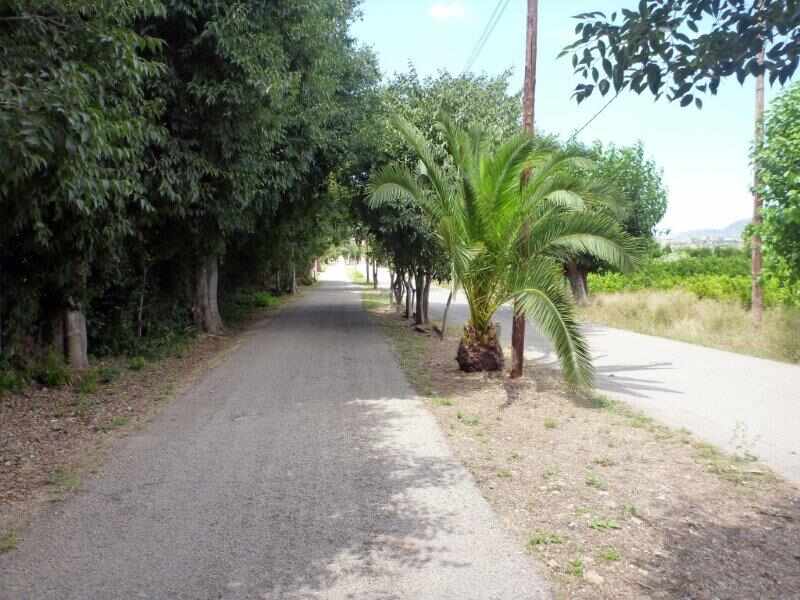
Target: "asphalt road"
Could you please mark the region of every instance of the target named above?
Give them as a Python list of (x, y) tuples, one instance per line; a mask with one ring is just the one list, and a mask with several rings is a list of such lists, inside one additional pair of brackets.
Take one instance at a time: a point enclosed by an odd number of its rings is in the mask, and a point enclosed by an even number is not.
[[(288, 306), (271, 322), (255, 324), (232, 354), (162, 412), (150, 426), (118, 442), (102, 474), (84, 483), (82, 491), (37, 518), (15, 551), (0, 556), (0, 599), (185, 599), (189, 600), (398, 599), (531, 599), (548, 597), (534, 562), (523, 551), (522, 544), (509, 538), (462, 466), (451, 455), (436, 422), (414, 396), (384, 338), (361, 307), (359, 291), (346, 284), (327, 281)], [(343, 278), (343, 270), (337, 269), (328, 278)]]
[[(685, 427), (702, 439), (734, 453), (753, 455), (789, 480), (800, 483), (800, 366), (787, 364), (587, 323), (585, 328), (597, 371), (596, 388), (607, 396), (621, 400), (668, 425), (677, 428)], [(526, 356), (546, 364), (557, 366), (551, 345), (529, 323), (526, 333)], [(464, 323), (469, 317), (463, 294), (458, 294), (447, 319), (450, 324)], [(503, 307), (497, 315), (504, 347), (510, 346), (511, 308)], [(447, 296), (446, 290), (432, 290), (430, 311), (432, 318), (440, 319)]]

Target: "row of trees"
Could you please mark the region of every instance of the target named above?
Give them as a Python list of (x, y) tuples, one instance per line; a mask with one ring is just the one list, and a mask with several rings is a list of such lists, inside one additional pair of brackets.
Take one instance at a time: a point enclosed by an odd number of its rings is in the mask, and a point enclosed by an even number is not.
[(373, 53), (358, 47), (347, 31), (356, 11), (356, 2), (336, 0), (293, 0), (221, 2), (213, 0), (9, 0), (0, 10), (0, 350), (5, 357), (20, 357), (40, 347), (56, 347), (77, 369), (87, 366), (88, 352), (124, 351), (139, 338), (193, 322), (204, 332), (218, 333), (223, 327), (218, 298), (234, 287), (254, 281), (292, 280), (334, 241), (348, 234), (348, 191), (367, 152), (365, 124), (375, 112), (378, 74)]

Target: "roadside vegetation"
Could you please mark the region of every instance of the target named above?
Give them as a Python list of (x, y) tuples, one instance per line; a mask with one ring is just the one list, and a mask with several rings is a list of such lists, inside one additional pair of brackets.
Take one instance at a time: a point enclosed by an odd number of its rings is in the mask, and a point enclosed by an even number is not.
[(419, 335), (388, 305), (386, 291), (363, 290), (364, 304), (386, 333), (410, 382), (441, 424), (451, 448), (473, 476), (485, 497), (517, 539), (520, 547), (536, 557), (559, 598), (597, 600), (650, 597), (655, 598), (788, 598), (800, 588), (796, 552), (788, 551), (800, 533), (800, 509), (795, 488), (774, 475), (751, 454), (745, 435), (737, 455), (729, 455), (694, 438), (688, 431), (670, 429), (626, 405), (590, 392), (579, 393), (566, 386), (558, 371), (528, 363), (525, 377), (512, 381), (498, 374), (462, 372), (452, 359), (461, 334), (454, 327), (441, 342), (436, 336)]
[[(316, 260), (329, 246), (350, 237), (348, 190), (358, 185), (351, 176), (373, 155), (372, 123), (378, 117), (378, 73), (372, 51), (357, 44), (348, 30), (358, 11), (355, 3), (324, 0), (317, 2), (244, 2), (132, 0), (82, 2), (13, 0), (0, 8), (0, 84), (0, 382), (5, 389), (20, 389), (44, 368), (53, 375), (57, 361), (77, 373), (114, 356), (143, 357), (194, 332), (221, 334), (243, 295), (292, 292), (310, 276)], [(258, 296), (258, 304), (270, 304), (269, 296)]]
[(581, 314), (586, 320), (615, 327), (761, 357), (790, 362), (800, 362), (800, 287), (774, 274), (764, 277), (764, 296), (766, 307), (762, 324), (755, 325), (749, 313), (751, 286), (749, 255), (747, 251), (733, 248), (719, 248), (657, 253), (644, 261), (638, 270), (629, 274), (610, 272), (590, 274), (588, 278), (589, 300), (581, 309)]

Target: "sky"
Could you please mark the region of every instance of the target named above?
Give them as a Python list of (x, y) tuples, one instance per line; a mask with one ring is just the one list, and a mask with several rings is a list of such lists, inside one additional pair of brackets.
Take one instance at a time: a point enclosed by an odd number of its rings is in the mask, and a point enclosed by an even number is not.
[[(720, 228), (752, 215), (752, 172), (749, 156), (753, 138), (755, 98), (754, 81), (749, 78), (742, 87), (735, 79), (723, 82), (717, 96), (706, 96), (703, 109), (683, 108), (664, 99), (655, 102), (648, 94), (623, 93), (577, 138), (584, 142), (601, 141), (625, 146), (641, 139), (649, 156), (662, 168), (670, 202), (659, 228), (676, 232), (702, 228)], [(354, 36), (375, 50), (384, 76), (406, 71), (410, 60), (421, 76), (436, 74), (441, 68), (457, 74), (462, 71), (496, 4), (495, 0), (364, 0), (361, 6), (363, 18), (353, 26)], [(572, 73), (570, 57), (556, 58), (561, 49), (575, 39), (573, 14), (593, 10), (610, 11), (639, 4), (634, 0), (540, 0), (535, 128), (567, 138), (609, 100), (596, 95), (579, 105), (571, 97), (575, 85), (583, 80)], [(509, 68), (513, 69), (511, 92), (521, 91), (523, 84), (527, 1), (511, 0), (472, 70), (495, 75)], [(767, 88), (767, 100), (776, 95), (781, 87)]]

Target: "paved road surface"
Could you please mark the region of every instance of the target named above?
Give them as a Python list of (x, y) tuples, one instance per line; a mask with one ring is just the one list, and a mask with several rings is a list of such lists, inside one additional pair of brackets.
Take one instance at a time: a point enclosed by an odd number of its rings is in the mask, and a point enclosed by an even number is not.
[[(602, 326), (588, 325), (586, 329), (598, 374), (596, 387), (607, 396), (623, 400), (673, 428), (685, 427), (701, 438), (732, 452), (753, 454), (790, 480), (800, 484), (800, 366), (786, 364)], [(556, 364), (550, 344), (529, 325), (526, 335), (526, 356), (550, 364)], [(450, 324), (463, 323), (469, 317), (464, 297), (460, 294), (451, 309)], [(498, 314), (504, 346), (510, 346), (511, 310), (506, 306)], [(443, 290), (434, 290), (431, 299), (431, 317), (439, 320), (448, 294)]]
[[(451, 455), (433, 417), (416, 401), (382, 336), (361, 308), (359, 292), (346, 284), (327, 281), (287, 307), (273, 322), (255, 325), (228, 359), (175, 401), (144, 431), (135, 433), (118, 444), (102, 476), (87, 482), (77, 496), (54, 506), (27, 531), (18, 550), (0, 556), (0, 599), (88, 599), (285, 600), (304, 599), (523, 600), (548, 597), (532, 560), (524, 554), (521, 543), (508, 538), (467, 473)], [(341, 269), (330, 274), (332, 279), (345, 276)]]

